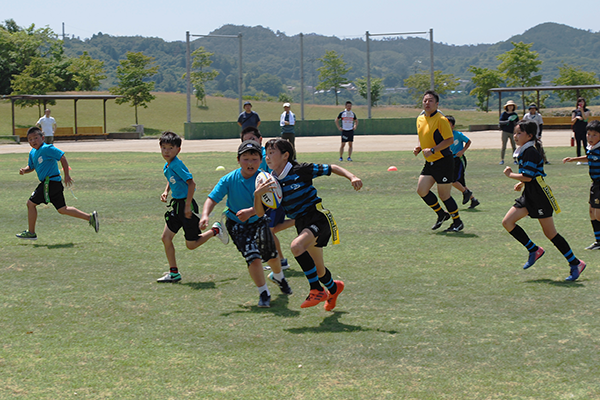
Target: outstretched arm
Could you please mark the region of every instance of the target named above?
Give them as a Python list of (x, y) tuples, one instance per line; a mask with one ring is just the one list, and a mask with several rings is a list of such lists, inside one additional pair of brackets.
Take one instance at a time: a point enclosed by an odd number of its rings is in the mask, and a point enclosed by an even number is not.
[(349, 171), (337, 165), (332, 164), (331, 167), (332, 173), (333, 173), (340, 176), (346, 177), (351, 183), (355, 190), (357, 190), (357, 191), (361, 189), (363, 185), (361, 180)]

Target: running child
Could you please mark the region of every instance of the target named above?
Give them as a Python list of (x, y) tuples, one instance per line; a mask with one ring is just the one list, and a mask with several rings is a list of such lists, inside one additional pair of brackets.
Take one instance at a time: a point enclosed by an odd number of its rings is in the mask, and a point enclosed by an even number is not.
[(181, 281), (181, 276), (177, 265), (173, 240), (178, 231), (183, 227), (187, 248), (191, 250), (195, 249), (213, 237), (218, 237), (224, 244), (228, 244), (228, 238), (219, 222), (215, 222), (210, 230), (200, 234), (197, 202), (193, 199), (196, 186), (192, 175), (186, 166), (177, 156), (181, 150), (182, 139), (175, 133), (167, 131), (162, 133), (159, 142), (162, 156), (166, 162), (163, 168), (163, 172), (168, 182), (164, 191), (160, 197), (161, 202), (166, 202), (170, 191), (172, 197), (168, 205), (169, 209), (165, 214), (165, 225), (162, 236), (162, 240), (169, 265), (169, 271), (156, 281), (162, 283), (172, 283)]
[(454, 139), (453, 144), (449, 147), (454, 157), (454, 182), (451, 184), (463, 194), (463, 198), (462, 203), (463, 205), (471, 201), (469, 208), (470, 210), (474, 208), (481, 203), (474, 197), (473, 192), (466, 187), (465, 178), (465, 172), (467, 164), (467, 160), (464, 154), (471, 144), (471, 140), (461, 132), (454, 129), (455, 127), (455, 118), (452, 116), (446, 116), (446, 118), (450, 124)]
[(563, 159), (563, 163), (578, 161), (578, 162), (587, 161), (589, 168), (589, 174), (592, 181), (589, 200), (589, 212), (592, 226), (595, 238), (595, 242), (585, 248), (588, 250), (600, 250), (600, 121), (592, 120), (587, 125), (587, 151), (585, 156), (573, 157), (568, 157)]
[(66, 206), (64, 195), (64, 190), (57, 162), (61, 163), (64, 174), (64, 181), (66, 186), (72, 185), (73, 181), (70, 175), (69, 165), (63, 151), (52, 145), (46, 144), (42, 130), (37, 127), (30, 127), (27, 133), (27, 139), (32, 149), (29, 154), (28, 165), (18, 171), (22, 175), (36, 171), (40, 183), (27, 202), (28, 214), (28, 229), (16, 235), (16, 237), (22, 239), (37, 240), (36, 225), (38, 215), (37, 210), (37, 205), (52, 203), (59, 213), (88, 221), (95, 231), (99, 232), (99, 221), (96, 210), (89, 214), (85, 213), (73, 207)]
[[(281, 207), (274, 209), (270, 208), (266, 210), (266, 214), (270, 219), (269, 226), (272, 232), (280, 259), (282, 271), (290, 268), (287, 258), (284, 258), (280, 242), (276, 235), (276, 233), (286, 229), (294, 225), (294, 221), (290, 219), (285, 220), (285, 213)], [(254, 127), (248, 127), (242, 130), (241, 135), (241, 141), (252, 140), (257, 142), (261, 145), (262, 151), (262, 160), (260, 165), (260, 169), (266, 172), (271, 172), (271, 170), (268, 166), (266, 160), (266, 151), (262, 144), (262, 136), (258, 128)], [(266, 270), (270, 270), (271, 268), (268, 264), (263, 267)]]
[(234, 243), (246, 261), (250, 276), (258, 290), (259, 296), (258, 307), (270, 307), (271, 295), (266, 283), (262, 265), (262, 261), (268, 262), (273, 272), (268, 276), (271, 281), (278, 285), (282, 293), (290, 295), (292, 291), (283, 273), (268, 219), (264, 214), (263, 206), (256, 194), (255, 180), (260, 170), (259, 166), (262, 159), (262, 149), (259, 143), (250, 140), (242, 142), (238, 149), (237, 157), (240, 167), (222, 177), (206, 199), (200, 221), (200, 228), (208, 226), (209, 216), (217, 204), (227, 196), (226, 227)]
[[(324, 309), (331, 312), (335, 307), (338, 296), (344, 289), (344, 283), (339, 280), (333, 280), (331, 272), (325, 266), (323, 256), (323, 249), (332, 237), (333, 244), (339, 243), (338, 229), (330, 212), (322, 207), (322, 201), (317, 195), (317, 191), (312, 184), (313, 178), (333, 173), (348, 178), (356, 191), (362, 187), (362, 181), (347, 170), (336, 165), (304, 163), (300, 164), (293, 160), (294, 149), (288, 141), (280, 139), (273, 139), (266, 142), (267, 161), (272, 173), (281, 185), (283, 193), (282, 206), (288, 217), (294, 219), (298, 236), (291, 242), (291, 251), (309, 281), (310, 287), (309, 295), (302, 304), (301, 308), (311, 307), (325, 301)], [(257, 188), (257, 193), (262, 194), (269, 190), (267, 183)]]
[(560, 210), (549, 188), (544, 181), (544, 161), (537, 149), (538, 145), (536, 123), (529, 121), (521, 121), (516, 126), (514, 135), (515, 143), (519, 146), (514, 153), (519, 165), (519, 172), (515, 174), (509, 166), (504, 169), (504, 175), (519, 182), (514, 187), (515, 192), (523, 190), (523, 195), (515, 201), (514, 205), (507, 213), (502, 222), (504, 228), (529, 251), (528, 259), (523, 268), (528, 269), (545, 253), (544, 249), (531, 241), (527, 234), (517, 223), (521, 219), (527, 216), (538, 220), (545, 235), (555, 246), (567, 260), (570, 266), (570, 274), (565, 280), (570, 281), (576, 281), (587, 265), (576, 257), (566, 240), (556, 231), (552, 215), (554, 210)]

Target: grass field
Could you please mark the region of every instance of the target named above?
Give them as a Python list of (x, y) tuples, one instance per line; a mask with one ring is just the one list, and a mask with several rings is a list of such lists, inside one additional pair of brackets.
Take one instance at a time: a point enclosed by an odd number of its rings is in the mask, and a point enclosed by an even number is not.
[[(27, 163), (24, 155), (3, 155), (0, 162), (3, 171), (0, 216), (2, 222), (0, 276), (5, 284), (0, 292), (0, 322), (2, 341), (0, 348), (0, 398), (47, 399), (406, 399), (600, 399), (597, 369), (600, 340), (600, 315), (597, 311), (600, 294), (599, 253), (582, 250), (593, 241), (587, 208), (589, 178), (585, 167), (555, 163), (546, 167), (548, 178), (563, 211), (555, 219), (557, 228), (589, 266), (577, 282), (564, 283), (569, 271), (566, 261), (543, 235), (538, 223), (527, 218), (521, 225), (548, 253), (526, 272), (522, 269), (527, 251), (501, 228), (501, 220), (517, 195), (497, 162), (497, 150), (469, 151), (468, 184), (482, 204), (473, 211), (460, 206), (466, 229), (459, 235), (430, 231), (436, 216), (414, 192), (423, 160), (407, 152), (357, 153), (350, 169), (365, 182), (362, 192), (353, 191), (348, 181), (338, 176), (318, 178), (315, 182), (325, 206), (333, 211), (341, 231), (341, 244), (325, 248), (325, 259), (335, 278), (344, 280), (346, 287), (333, 313), (320, 308), (300, 309), (309, 287), (295, 260), (287, 274), (295, 295), (286, 298), (270, 283), (273, 299), (271, 309), (256, 308), (257, 294), (236, 248), (213, 239), (195, 251), (186, 250), (180, 233), (176, 244), (182, 284), (158, 284), (154, 281), (168, 268), (161, 241), (165, 208), (158, 198), (165, 185), (160, 154), (102, 153), (68, 153), (77, 200), (66, 190), (67, 204), (100, 214), (101, 226), (98, 235), (83, 221), (58, 215), (52, 207), (40, 209), (36, 242), (21, 242), (13, 236), (26, 228), (26, 200), (37, 183), (33, 175), (19, 176), (17, 170)], [(234, 154), (204, 153), (182, 155), (198, 183), (196, 198), (200, 204), (221, 175), (215, 166), (236, 167)], [(300, 161), (330, 162), (338, 158), (333, 152), (300, 155)], [(547, 148), (552, 161), (572, 154), (571, 148)], [(290, 229), (279, 236), (288, 245), (294, 234)], [(398, 172), (387, 172), (389, 165), (398, 166)]]

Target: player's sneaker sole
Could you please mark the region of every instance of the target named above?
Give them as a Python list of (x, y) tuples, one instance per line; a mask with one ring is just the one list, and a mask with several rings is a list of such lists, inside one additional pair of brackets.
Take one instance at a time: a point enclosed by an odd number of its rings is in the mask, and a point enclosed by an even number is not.
[(220, 222), (215, 222), (212, 226), (212, 228), (216, 228), (220, 232), (215, 236), (225, 245), (229, 243), (229, 237), (227, 231), (225, 230)]
[(339, 296), (344, 289), (345, 285), (342, 281), (335, 280), (336, 286), (337, 286), (337, 290), (335, 294), (330, 294), (324, 305), (324, 309), (327, 311), (332, 311), (336, 306), (337, 297)]
[(165, 272), (163, 276), (156, 281), (159, 283), (173, 283), (180, 282), (182, 278), (180, 273), (173, 274), (169, 272)]
[(600, 244), (599, 242), (595, 242), (589, 246), (584, 249), (588, 250), (600, 250)]
[(91, 214), (89, 222), (90, 226), (92, 226), (97, 234), (99, 231), (99, 222), (98, 213), (95, 211), (94, 210)]
[(27, 230), (15, 235), (17, 236), (16, 237), (20, 239), (31, 240), (37, 240), (37, 235), (34, 233), (32, 233)]
[(571, 282), (577, 280), (585, 269), (587, 264), (583, 261), (581, 259), (579, 264), (575, 266), (571, 266), (571, 275), (564, 280), (569, 281)]

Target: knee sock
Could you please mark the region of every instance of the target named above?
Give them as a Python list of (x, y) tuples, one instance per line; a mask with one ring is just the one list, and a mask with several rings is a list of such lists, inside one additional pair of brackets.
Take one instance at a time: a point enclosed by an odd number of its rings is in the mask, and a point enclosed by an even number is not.
[(443, 201), (446, 208), (453, 220), (453, 222), (460, 223), (461, 220), (460, 220), (457, 203), (456, 204), (455, 200), (451, 197), (444, 201)]
[(319, 280), (317, 272), (316, 267), (312, 258), (308, 252), (305, 252), (298, 257), (294, 257), (302, 269), (305, 275), (309, 282), (310, 289), (323, 290)]
[(600, 221), (596, 220), (592, 220), (591, 223), (593, 228), (595, 239), (596, 242), (600, 242)]
[(178, 267), (170, 267), (170, 273), (174, 274), (178, 273)]
[(568, 243), (561, 235), (557, 233), (555, 237), (550, 240), (555, 246), (563, 255), (566, 258), (570, 265), (578, 265), (581, 261), (576, 257), (575, 257)]
[(332, 278), (330, 271), (326, 268), (325, 274), (321, 277), (319, 279), (322, 284), (327, 288), (330, 294), (335, 294), (337, 291), (337, 286), (333, 279)]
[(514, 229), (512, 231), (508, 232), (527, 249), (530, 253), (538, 250), (538, 246), (530, 240), (527, 234), (526, 233), (520, 226), (516, 225)]
[(436, 196), (430, 191), (429, 191), (426, 196), (422, 197), (423, 201), (435, 212), (439, 215), (437, 216), (442, 216), (446, 213), (445, 212), (440, 205)]

